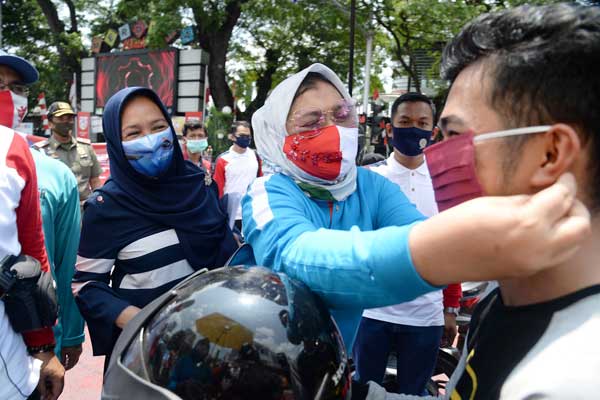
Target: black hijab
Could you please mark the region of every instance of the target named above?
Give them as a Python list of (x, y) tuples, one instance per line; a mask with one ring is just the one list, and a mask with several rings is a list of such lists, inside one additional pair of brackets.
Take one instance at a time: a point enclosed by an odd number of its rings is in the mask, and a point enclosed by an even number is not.
[[(218, 197), (213, 187), (206, 185), (204, 172), (190, 162), (184, 160), (171, 120), (159, 97), (151, 89), (139, 87), (130, 87), (117, 92), (107, 103), (103, 115), (103, 127), (110, 163), (110, 178), (98, 192), (109, 197), (122, 208), (121, 212), (131, 213), (149, 222), (168, 229), (174, 229), (185, 252), (185, 257), (193, 268), (222, 266), (237, 247), (227, 223), (226, 213), (220, 208)], [(172, 131), (174, 152), (171, 163), (165, 174), (157, 178), (148, 177), (136, 171), (125, 157), (121, 136), (121, 119), (124, 109), (131, 99), (142, 95), (151, 100), (160, 108)]]

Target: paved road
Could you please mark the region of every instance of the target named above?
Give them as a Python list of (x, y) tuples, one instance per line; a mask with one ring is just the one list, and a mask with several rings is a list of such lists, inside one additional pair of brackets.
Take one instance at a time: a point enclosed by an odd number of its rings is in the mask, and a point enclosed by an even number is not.
[(93, 357), (89, 335), (86, 327), (86, 341), (83, 345), (83, 353), (77, 365), (66, 373), (65, 380), (65, 387), (59, 400), (96, 400), (100, 399), (102, 383), (102, 374), (104, 361), (104, 357)]

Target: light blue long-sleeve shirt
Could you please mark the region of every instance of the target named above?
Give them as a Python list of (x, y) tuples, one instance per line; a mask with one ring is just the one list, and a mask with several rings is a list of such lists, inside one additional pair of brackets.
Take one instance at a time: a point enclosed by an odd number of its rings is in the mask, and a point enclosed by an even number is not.
[(332, 202), (311, 199), (287, 176), (280, 174), (259, 178), (250, 186), (248, 193), (243, 199), (243, 229), (246, 240), (252, 246), (257, 263), (301, 280), (327, 304), (342, 333), (346, 346), (351, 349), (363, 309), (391, 305), (411, 300), (425, 293), (440, 289), (426, 283), (414, 269), (408, 244), (409, 232), (414, 224), (425, 219), (408, 200), (397, 185), (379, 175), (359, 167), (356, 191), (344, 201)]
[(55, 282), (59, 308), (58, 322), (54, 329), (56, 341), (55, 353), (60, 356), (62, 347), (71, 347), (81, 344), (84, 340), (84, 321), (75, 302), (71, 289), (71, 281), (74, 273), (80, 234), (80, 210), (78, 189), (76, 179), (69, 168), (61, 162), (53, 159), (36, 150), (31, 150), (35, 164), (37, 173), (46, 249)]

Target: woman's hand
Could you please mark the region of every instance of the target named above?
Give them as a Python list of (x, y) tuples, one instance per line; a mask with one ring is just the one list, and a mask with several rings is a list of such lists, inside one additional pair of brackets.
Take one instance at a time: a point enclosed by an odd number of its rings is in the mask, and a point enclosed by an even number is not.
[(410, 235), (409, 243), (415, 267), (424, 279), (434, 285), (445, 285), (451, 282), (493, 280), (528, 276), (566, 261), (576, 253), (584, 239), (591, 233), (590, 214), (583, 204), (575, 198), (576, 184), (572, 174), (566, 173), (555, 184), (531, 196), (525, 195), (502, 197), (483, 197), (469, 201), (445, 211), (414, 227)]
[(133, 306), (127, 306), (121, 313), (117, 318), (115, 322), (115, 323), (119, 328), (124, 329), (124, 328), (127, 324), (140, 310), (140, 308)]

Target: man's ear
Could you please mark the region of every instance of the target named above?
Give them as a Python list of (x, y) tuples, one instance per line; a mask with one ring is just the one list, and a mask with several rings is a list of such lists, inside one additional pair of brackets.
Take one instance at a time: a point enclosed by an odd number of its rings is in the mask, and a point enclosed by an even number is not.
[(556, 182), (562, 174), (570, 169), (580, 153), (581, 147), (581, 142), (579, 136), (573, 127), (566, 124), (561, 123), (553, 125), (545, 134), (542, 145), (546, 153), (541, 158), (539, 167), (531, 178), (531, 184), (536, 187), (546, 187)]
[(432, 141), (436, 141), (440, 132), (440, 128), (437, 126), (435, 126), (432, 131), (431, 139)]

